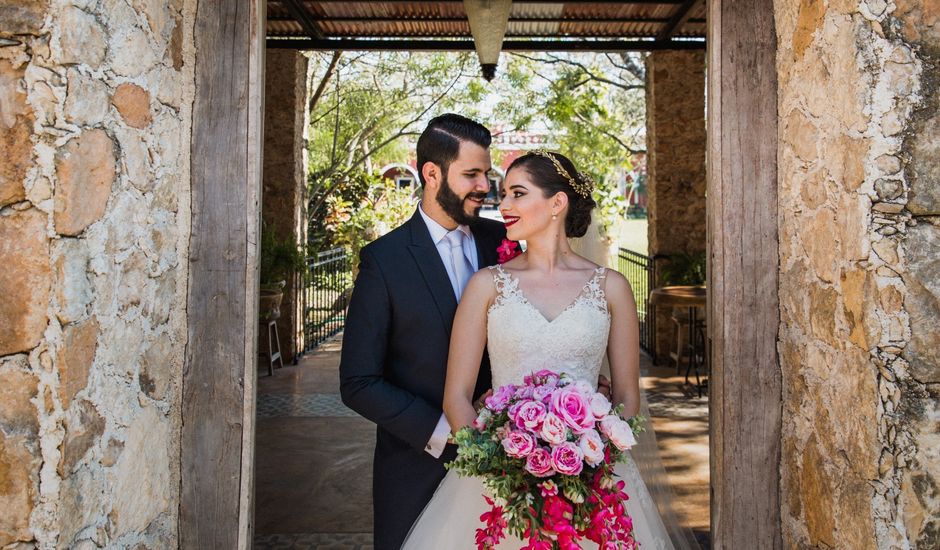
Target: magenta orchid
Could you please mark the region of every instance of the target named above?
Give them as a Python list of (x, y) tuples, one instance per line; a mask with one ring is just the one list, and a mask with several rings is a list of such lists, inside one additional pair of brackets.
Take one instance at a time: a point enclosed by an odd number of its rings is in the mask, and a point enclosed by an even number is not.
[(522, 253), (521, 247), (518, 242), (507, 239), (503, 239), (497, 249), (498, 257), (497, 264), (503, 264), (511, 260)]
[(624, 483), (615, 477), (614, 465), (628, 458), (626, 452), (634, 443), (635, 424), (621, 419), (622, 405), (614, 407), (588, 383), (574, 380), (546, 369), (525, 376), (522, 384), (500, 387), (487, 399), (472, 426), (461, 430), (455, 435), (459, 456), (447, 466), (462, 474), (481, 477), (489, 495), (485, 497), (490, 509), (479, 518), (485, 525), (476, 532), (476, 545), (479, 550), (492, 549), (509, 533), (527, 542), (523, 548), (533, 550), (578, 549), (584, 539), (596, 542), (600, 548), (637, 549), (631, 520), (624, 503), (628, 500)]

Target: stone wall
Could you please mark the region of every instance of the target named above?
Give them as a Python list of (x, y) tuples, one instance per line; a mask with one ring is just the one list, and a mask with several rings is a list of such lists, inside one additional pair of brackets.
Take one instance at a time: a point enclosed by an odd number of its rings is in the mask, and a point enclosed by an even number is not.
[(188, 240), (189, 142), (193, 80), (192, 45), (194, 0), (33, 0), (0, 4), (0, 267), (0, 521), (0, 547), (82, 548), (95, 547), (167, 548), (176, 546), (179, 484), (180, 377), (185, 339), (186, 244)]
[[(304, 242), (306, 235), (306, 209), (303, 203), (306, 193), (306, 143), (304, 131), (306, 121), (307, 83), (307, 57), (295, 50), (270, 49), (266, 51), (265, 80), (264, 153), (263, 168), (262, 219), (266, 231), (272, 231), (280, 239), (292, 238), (297, 242)], [(296, 330), (302, 330), (294, 289), (295, 277), (289, 277), (277, 322), (282, 355), (285, 362), (292, 360), (295, 353)], [(267, 350), (267, 336), (262, 326), (259, 350)]]
[(932, 0), (831, 0), (775, 1), (778, 43), (780, 137), (779, 148), (780, 289), (781, 317), (779, 351), (783, 374), (782, 515), (784, 540), (790, 548), (940, 548), (940, 438), (937, 434), (940, 390), (940, 193), (940, 116), (940, 7)]
[[(705, 103), (705, 51), (665, 51), (649, 53), (646, 61), (648, 180), (649, 256), (703, 253), (706, 247), (705, 154), (706, 150)], [(672, 309), (659, 307), (656, 313), (656, 351), (658, 358), (667, 359), (669, 350), (676, 349), (675, 324), (670, 319)], [(657, 275), (656, 287), (664, 284), (662, 277)], [(664, 265), (664, 260), (656, 260), (657, 269)]]

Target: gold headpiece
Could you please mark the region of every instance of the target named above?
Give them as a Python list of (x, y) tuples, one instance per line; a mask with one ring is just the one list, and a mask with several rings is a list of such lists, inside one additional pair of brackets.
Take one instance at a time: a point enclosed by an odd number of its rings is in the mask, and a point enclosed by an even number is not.
[(567, 180), (576, 193), (585, 198), (590, 198), (594, 187), (594, 181), (590, 176), (580, 173), (570, 174), (561, 164), (554, 154), (544, 149), (532, 149), (529, 153), (549, 159), (555, 167), (556, 172)]

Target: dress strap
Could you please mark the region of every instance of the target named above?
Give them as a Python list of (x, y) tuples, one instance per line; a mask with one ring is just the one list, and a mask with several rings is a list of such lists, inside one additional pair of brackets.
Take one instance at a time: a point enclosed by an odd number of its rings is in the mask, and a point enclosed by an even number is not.
[(608, 268), (604, 267), (597, 267), (594, 275), (585, 286), (583, 293), (584, 299), (593, 305), (604, 311), (608, 311), (606, 296), (603, 282), (606, 278)]
[(516, 282), (506, 270), (499, 264), (487, 268), (492, 271), (494, 284), (497, 292), (497, 303), (501, 303), (511, 296), (515, 294), (517, 290), (516, 286)]

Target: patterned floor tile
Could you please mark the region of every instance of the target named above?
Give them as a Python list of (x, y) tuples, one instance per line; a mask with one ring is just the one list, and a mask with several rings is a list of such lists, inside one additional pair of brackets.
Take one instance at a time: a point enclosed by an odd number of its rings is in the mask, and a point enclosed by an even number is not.
[(373, 537), (371, 533), (328, 533), (308, 534), (279, 534), (259, 535), (254, 538), (254, 550), (373, 550)]
[(258, 396), (257, 409), (258, 418), (283, 417), (355, 417), (359, 415), (343, 404), (339, 395), (333, 394), (262, 394)]

